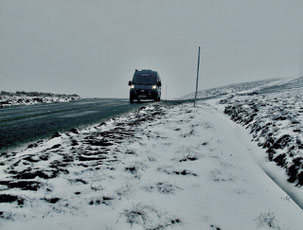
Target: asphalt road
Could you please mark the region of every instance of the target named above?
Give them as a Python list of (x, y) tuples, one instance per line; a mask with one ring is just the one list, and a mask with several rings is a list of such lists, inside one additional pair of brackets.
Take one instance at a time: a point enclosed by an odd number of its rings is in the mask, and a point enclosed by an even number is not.
[(128, 99), (83, 99), (78, 101), (63, 103), (44, 104), (28, 106), (16, 106), (0, 109), (0, 152), (8, 148), (14, 147), (33, 141), (52, 136), (57, 131), (61, 132), (66, 131), (74, 127), (79, 128), (92, 124), (100, 122), (108, 118), (129, 112), (142, 106), (147, 103), (139, 103), (129, 104)]

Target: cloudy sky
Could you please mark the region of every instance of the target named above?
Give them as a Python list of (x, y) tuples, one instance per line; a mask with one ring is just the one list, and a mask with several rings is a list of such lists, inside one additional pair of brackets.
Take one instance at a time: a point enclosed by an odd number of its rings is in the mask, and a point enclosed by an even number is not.
[(130, 80), (135, 69), (153, 69), (160, 73), (164, 87), (164, 96), (169, 98), (180, 97), (194, 91), (197, 63), (197, 50), (200, 45), (202, 57), (199, 88), (204, 89), (233, 83), (279, 77), (298, 76), (303, 73), (303, 31), (302, 27), (303, 17), (303, 0), (280, 0), (120, 0), (0, 0), (0, 90), (14, 91), (19, 90), (61, 93), (77, 93), (84, 97), (128, 97), (128, 80)]

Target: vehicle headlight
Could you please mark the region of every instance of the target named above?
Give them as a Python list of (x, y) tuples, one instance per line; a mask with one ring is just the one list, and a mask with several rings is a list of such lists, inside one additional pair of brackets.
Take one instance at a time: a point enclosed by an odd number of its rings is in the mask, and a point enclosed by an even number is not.
[(130, 86), (132, 89), (136, 87), (133, 85)]
[(158, 86), (154, 85), (153, 84), (152, 89), (156, 89), (157, 87)]

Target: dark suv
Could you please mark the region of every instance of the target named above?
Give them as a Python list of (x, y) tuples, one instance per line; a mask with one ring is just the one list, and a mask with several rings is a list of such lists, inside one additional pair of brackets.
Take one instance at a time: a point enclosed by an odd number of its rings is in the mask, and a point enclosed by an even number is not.
[(152, 99), (156, 101), (160, 101), (161, 95), (161, 81), (160, 76), (156, 71), (148, 70), (135, 70), (135, 72), (132, 81), (129, 81), (130, 91), (130, 98), (129, 96), (130, 103), (134, 103), (133, 102), (135, 98), (139, 103), (140, 99)]

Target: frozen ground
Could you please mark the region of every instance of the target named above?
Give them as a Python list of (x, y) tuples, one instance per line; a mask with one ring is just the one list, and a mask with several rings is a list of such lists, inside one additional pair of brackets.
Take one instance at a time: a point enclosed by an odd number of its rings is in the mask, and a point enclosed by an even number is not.
[(29, 105), (45, 103), (67, 102), (68, 102), (79, 99), (81, 98), (79, 96), (75, 94), (71, 95), (61, 94), (42, 93), (36, 92), (18, 92), (14, 93), (1, 91), (0, 94), (0, 108), (2, 107), (6, 107), (18, 105)]
[(213, 230), (240, 229), (302, 229), (303, 212), (289, 196), (269, 178), (253, 159), (251, 153), (265, 154), (265, 150), (250, 141), (251, 137), (244, 128), (234, 123), (222, 112), (224, 105), (212, 101), (198, 102), (198, 107), (186, 104), (171, 107), (154, 104), (131, 113), (102, 123), (83, 130), (74, 129), (67, 133), (61, 134), (57, 133), (50, 139), (31, 144), (27, 148), (0, 154), (0, 191), (1, 213), (0, 229), (209, 229)]

